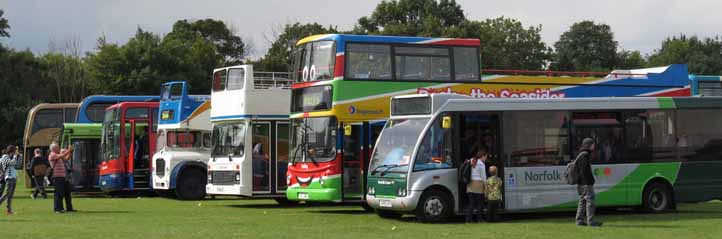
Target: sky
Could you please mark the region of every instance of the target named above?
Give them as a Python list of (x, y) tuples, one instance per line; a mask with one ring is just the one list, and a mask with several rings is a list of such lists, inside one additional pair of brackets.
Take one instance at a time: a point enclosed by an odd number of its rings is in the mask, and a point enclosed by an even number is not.
[[(164, 34), (170, 31), (173, 23), (180, 19), (194, 19), (215, 18), (230, 24), (246, 42), (253, 46), (254, 55), (259, 56), (266, 52), (274, 31), (284, 24), (298, 22), (306, 23), (315, 22), (325, 25), (333, 25), (342, 30), (351, 29), (359, 17), (370, 15), (379, 1), (341, 0), (316, 0), (290, 1), (270, 0), (254, 1), (232, 0), (70, 0), (55, 1), (50, 0), (0, 0), (0, 9), (5, 9), (4, 17), (9, 20), (11, 38), (1, 40), (3, 44), (19, 49), (29, 49), (36, 53), (48, 52), (50, 40), (59, 44), (72, 40), (78, 40), (83, 51), (93, 51), (98, 37), (104, 35), (109, 42), (125, 43), (135, 32), (138, 27), (155, 33)], [(595, 1), (581, 0), (511, 0), (499, 1), (477, 0), (457, 0), (468, 19), (479, 20), (504, 16), (519, 19), (525, 26), (542, 25), (542, 38), (550, 47), (575, 21), (592, 20), (610, 25), (621, 48), (640, 51), (645, 54), (651, 53), (660, 46), (661, 41), (670, 36), (682, 34), (712, 37), (722, 34), (722, 14), (716, 14), (722, 7), (722, 0), (618, 0)]]

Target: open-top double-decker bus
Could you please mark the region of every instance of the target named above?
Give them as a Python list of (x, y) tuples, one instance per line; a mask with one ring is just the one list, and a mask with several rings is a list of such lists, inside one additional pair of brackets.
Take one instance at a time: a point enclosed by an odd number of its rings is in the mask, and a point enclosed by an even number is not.
[(286, 203), (285, 192), (287, 186), (286, 171), (288, 164), (289, 125), (288, 120), (291, 81), (289, 77), (290, 73), (254, 72), (251, 64), (215, 69), (213, 75), (213, 83), (211, 117), (213, 128), (211, 157), (208, 162), (208, 180), (205, 191), (211, 195), (228, 195), (261, 198), (274, 198), (280, 203)]
[(291, 102), (291, 162), (288, 175), (290, 182), (286, 197), (291, 200), (328, 201), (350, 201), (363, 202), (366, 188), (364, 180), (371, 150), (383, 124), (389, 116), (389, 101), (391, 96), (418, 93), (435, 93), (442, 92), (455, 93), (480, 98), (550, 98), (622, 96), (673, 96), (690, 94), (688, 74), (686, 64), (635, 70), (620, 70), (609, 73), (499, 70), (485, 70), (485, 75), (481, 76), (480, 61), (480, 41), (476, 39), (463, 39), (327, 34), (307, 37), (297, 42), (295, 71)]
[[(478, 145), (485, 147), (491, 154), (485, 165), (498, 167), (503, 183), (502, 211), (519, 211), (570, 210), (576, 207), (578, 196), (575, 186), (567, 184), (563, 176), (567, 163), (574, 159), (584, 138), (594, 138), (596, 146), (590, 157), (595, 178), (596, 205), (602, 207), (639, 207), (651, 212), (658, 212), (675, 208), (675, 202), (699, 202), (722, 198), (722, 115), (722, 97), (631, 97), (528, 99), (477, 99), (467, 96), (448, 94), (395, 96), (391, 103), (391, 117), (382, 132), (372, 156), (368, 178), (367, 202), (383, 217), (399, 217), (404, 213), (415, 214), (421, 221), (441, 221), (456, 213), (462, 213), (465, 203), (465, 187), (458, 179), (458, 168), (464, 160), (470, 158), (465, 154)], [(483, 132), (484, 137), (475, 137), (476, 132)]]
[(111, 106), (106, 109), (102, 127), (101, 148), (101, 162), (99, 166), (99, 186), (102, 191), (107, 192), (146, 190), (151, 189), (151, 160), (156, 148), (156, 132), (158, 117), (158, 102), (122, 102)]
[(211, 138), (210, 108), (211, 104), (209, 95), (189, 95), (187, 83), (182, 81), (164, 83), (161, 88), (157, 137), (156, 152), (153, 156), (152, 175), (153, 189), (163, 195), (172, 190), (179, 199), (188, 200), (197, 200), (205, 197), (206, 186), (207, 162), (210, 154)]

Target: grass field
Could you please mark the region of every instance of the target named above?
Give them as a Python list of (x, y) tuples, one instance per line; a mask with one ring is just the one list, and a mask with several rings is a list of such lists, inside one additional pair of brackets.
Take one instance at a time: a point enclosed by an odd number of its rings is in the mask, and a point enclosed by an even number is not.
[(602, 228), (577, 227), (572, 222), (573, 215), (568, 213), (514, 215), (500, 223), (465, 224), (460, 222), (441, 224), (423, 224), (414, 222), (412, 218), (397, 220), (382, 219), (371, 213), (365, 213), (358, 205), (281, 207), (271, 200), (248, 200), (228, 199), (188, 202), (156, 197), (110, 198), (74, 197), (74, 205), (81, 212), (69, 214), (53, 214), (51, 199), (39, 200), (30, 200), (28, 190), (19, 185), (14, 204), (15, 216), (0, 215), (0, 232), (3, 238), (141, 238), (145, 239), (168, 238), (462, 238), (554, 238), (655, 238), (722, 238), (722, 203), (680, 204), (677, 212), (661, 214), (638, 214), (630, 212), (613, 212), (600, 215), (605, 224)]

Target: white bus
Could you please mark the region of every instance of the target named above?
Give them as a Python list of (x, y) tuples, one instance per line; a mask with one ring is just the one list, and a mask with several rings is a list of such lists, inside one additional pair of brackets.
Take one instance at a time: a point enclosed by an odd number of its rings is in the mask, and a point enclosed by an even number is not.
[(179, 199), (186, 200), (196, 200), (204, 198), (206, 194), (205, 189), (207, 173), (207, 160), (210, 154), (211, 139), (210, 106), (210, 95), (188, 95), (187, 82), (181, 81), (163, 83), (160, 96), (157, 136), (157, 151), (153, 156), (152, 186), (155, 191), (162, 195), (169, 195), (169, 192), (174, 192)]
[(601, 207), (635, 207), (651, 212), (659, 212), (675, 208), (676, 202), (699, 202), (722, 198), (722, 129), (722, 97), (675, 97), (520, 99), (474, 99), (466, 96), (446, 94), (395, 96), (391, 103), (391, 116), (376, 143), (369, 169), (367, 202), (381, 217), (398, 217), (404, 214), (415, 214), (420, 221), (441, 221), (452, 215), (463, 213), (465, 205), (465, 187), (457, 181), (459, 165), (480, 145), (488, 149), (491, 156), (486, 165), (496, 165), (504, 184), (502, 191), (502, 211), (528, 211), (567, 210), (575, 208), (578, 197), (574, 186), (566, 184), (563, 177), (566, 164), (576, 155), (582, 139), (588, 137), (595, 139), (598, 148), (592, 155), (593, 172), (596, 179), (597, 205)]
[(286, 203), (285, 192), (287, 185), (286, 171), (288, 166), (289, 119), (291, 84), (290, 73), (254, 72), (252, 65), (238, 65), (214, 70), (213, 79), (211, 118), (213, 129), (211, 157), (208, 162), (208, 174), (206, 192), (210, 195), (228, 195), (259, 198), (274, 198), (280, 203)]

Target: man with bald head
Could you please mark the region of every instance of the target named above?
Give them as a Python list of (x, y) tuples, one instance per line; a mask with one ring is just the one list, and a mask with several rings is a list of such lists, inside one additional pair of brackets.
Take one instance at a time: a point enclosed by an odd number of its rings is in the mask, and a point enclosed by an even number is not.
[[(53, 168), (52, 181), (55, 190), (54, 193), (54, 209), (55, 213), (75, 212), (72, 205), (71, 192), (71, 186), (66, 177), (67, 171), (65, 161), (69, 160), (73, 150), (69, 145), (67, 150), (61, 150), (59, 145), (55, 142), (50, 145), (51, 152), (49, 156), (49, 161), (52, 168)], [(66, 208), (63, 208), (63, 200), (65, 200)]]

